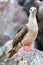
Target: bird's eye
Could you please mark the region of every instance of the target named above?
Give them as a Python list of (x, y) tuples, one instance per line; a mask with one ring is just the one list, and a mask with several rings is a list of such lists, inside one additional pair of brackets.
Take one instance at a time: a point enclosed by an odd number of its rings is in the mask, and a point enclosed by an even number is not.
[(29, 10), (32, 11), (32, 9)]
[(36, 9), (33, 11), (38, 11)]

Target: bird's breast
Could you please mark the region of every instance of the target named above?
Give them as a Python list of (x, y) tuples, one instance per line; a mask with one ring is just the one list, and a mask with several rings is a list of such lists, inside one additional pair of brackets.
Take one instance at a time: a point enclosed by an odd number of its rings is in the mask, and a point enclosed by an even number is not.
[(29, 21), (27, 25), (27, 27), (35, 32), (38, 32), (38, 26), (37, 22), (36, 17), (32, 18), (33, 17), (29, 17)]

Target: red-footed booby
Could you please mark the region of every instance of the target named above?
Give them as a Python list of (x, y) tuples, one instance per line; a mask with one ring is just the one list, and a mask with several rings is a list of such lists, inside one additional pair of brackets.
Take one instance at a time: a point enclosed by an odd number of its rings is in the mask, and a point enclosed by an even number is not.
[(38, 34), (38, 26), (36, 17), (37, 9), (35, 7), (31, 7), (29, 11), (30, 13), (28, 21), (28, 23), (15, 35), (12, 45), (13, 43), (13, 47), (11, 51), (10, 49), (8, 56), (6, 57), (10, 57), (15, 53), (22, 47), (23, 47), (25, 51), (29, 51), (32, 50), (29, 46), (31, 45), (33, 41), (35, 41), (36, 38)]
[(27, 47), (30, 46), (33, 41), (35, 41), (36, 38), (38, 34), (38, 26), (36, 17), (37, 9), (35, 7), (31, 7), (29, 11), (30, 13), (28, 21), (29, 22), (25, 25), (28, 27), (28, 31), (26, 35), (24, 37), (21, 43), (24, 45), (24, 49), (27, 51), (28, 51), (32, 48)]

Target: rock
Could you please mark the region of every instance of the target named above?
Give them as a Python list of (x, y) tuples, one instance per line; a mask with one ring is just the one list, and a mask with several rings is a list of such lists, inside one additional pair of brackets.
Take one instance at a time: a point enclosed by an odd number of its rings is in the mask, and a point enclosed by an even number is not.
[(7, 59), (7, 61), (5, 58), (4, 62), (5, 62), (12, 65), (29, 65), (27, 64), (32, 65), (39, 65), (37, 64), (42, 65), (43, 65), (43, 52), (38, 50), (32, 50), (28, 52), (24, 51), (24, 49), (23, 48), (19, 49), (19, 50), (16, 54), (15, 53), (13, 57), (12, 55), (12, 57)]
[(36, 50), (32, 51), (32, 50), (29, 52), (24, 51), (24, 49), (22, 48), (17, 52), (19, 53), (17, 53), (12, 57), (14, 57), (14, 61), (19, 65), (29, 65), (27, 64), (32, 65), (39, 65), (37, 64), (42, 65), (43, 65), (43, 52), (38, 50)]
[(39, 50), (43, 51), (43, 21), (41, 22), (39, 22), (39, 30), (38, 35), (36, 40), (35, 47)]
[(24, 4), (24, 9), (27, 13), (28, 15), (29, 13), (29, 11), (30, 7), (34, 6), (34, 7), (38, 8), (40, 4), (40, 1), (35, 0), (37, 1), (33, 0), (26, 0), (29, 1)]
[(0, 11), (3, 12), (5, 7), (9, 4), (10, 0), (4, 1), (5, 0), (2, 1), (0, 0)]
[(13, 47), (13, 40), (10, 40), (6, 42), (5, 45), (4, 45), (6, 50), (5, 51), (5, 52), (6, 58), (7, 56), (10, 50), (11, 51)]
[(10, 0), (10, 2), (11, 4), (18, 3), (17, 0)]
[[(41, 27), (43, 29), (43, 20), (42, 21), (39, 21), (38, 25), (39, 24), (39, 27)], [(42, 30), (43, 31), (43, 30)]]
[[(22, 24), (23, 24), (27, 23), (28, 19), (27, 21), (28, 17), (25, 11), (23, 11), (23, 7), (17, 4), (14, 5), (15, 10), (14, 15), (14, 22), (17, 22), (18, 20), (19, 25)], [(25, 18), (24, 16), (25, 14)]]
[[(2, 15), (3, 15), (0, 23), (0, 35), (5, 35), (9, 37), (11, 38), (9, 39), (12, 39), (20, 28), (25, 24), (27, 23), (28, 16), (27, 16), (26, 12), (23, 11), (23, 7), (22, 7), (19, 5), (15, 3), (16, 4), (9, 4), (4, 11)], [(4, 26), (3, 27), (3, 25), (4, 25)]]
[(10, 40), (10, 37), (5, 35), (0, 35), (0, 46), (3, 46), (4, 45), (6, 41)]
[(42, 21), (43, 19), (43, 5), (41, 5), (38, 10), (38, 17), (39, 21)]
[(28, 2), (28, 4), (33, 2), (37, 2), (41, 0), (25, 0), (24, 4), (25, 6)]
[(37, 17), (39, 22), (38, 23), (39, 27), (39, 31), (38, 35), (35, 46), (36, 46), (36, 48), (42, 51), (43, 51), (43, 39), (42, 41), (43, 37), (43, 1), (39, 3), (41, 4), (40, 5), (38, 9)]
[(12, 51), (13, 44), (12, 46), (13, 40), (10, 40), (8, 41), (2, 46), (0, 46), (0, 57), (3, 57), (5, 54), (5, 57), (7, 57), (7, 53), (8, 54), (11, 49)]
[(23, 5), (25, 1), (26, 0), (18, 0), (18, 3), (21, 5)]
[(1, 65), (10, 65), (10, 64), (3, 62), (1, 63), (0, 64)]
[(40, 26), (39, 29), (38, 36), (36, 40), (35, 47), (40, 50), (43, 51), (43, 30)]

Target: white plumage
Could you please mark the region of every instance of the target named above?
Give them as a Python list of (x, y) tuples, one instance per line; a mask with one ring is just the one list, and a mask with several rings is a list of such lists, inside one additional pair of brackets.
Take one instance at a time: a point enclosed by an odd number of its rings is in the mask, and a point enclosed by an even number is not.
[(29, 45), (36, 39), (38, 32), (38, 26), (36, 16), (37, 9), (35, 7), (31, 7), (29, 11), (30, 13), (28, 21), (28, 23), (26, 24), (28, 28), (28, 32), (24, 37), (21, 43), (28, 46)]

